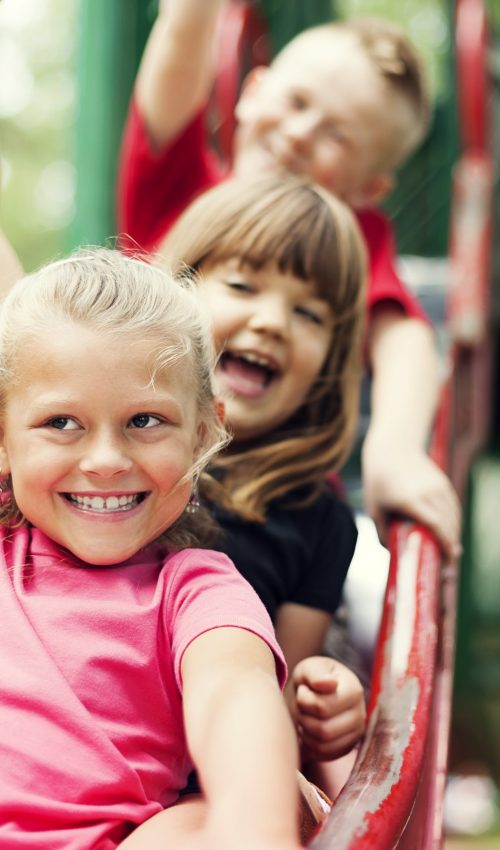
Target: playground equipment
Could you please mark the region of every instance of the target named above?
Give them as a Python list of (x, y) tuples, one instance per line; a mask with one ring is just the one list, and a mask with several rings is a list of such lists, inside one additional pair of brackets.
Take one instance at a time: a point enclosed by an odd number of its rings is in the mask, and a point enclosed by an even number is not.
[[(311, 842), (313, 850), (438, 850), (442, 843), (443, 798), (447, 768), (454, 668), (458, 570), (443, 563), (436, 543), (424, 528), (396, 520), (390, 530), (391, 565), (372, 681), (367, 734), (351, 776), (324, 826)], [(460, 657), (474, 658), (475, 678), (465, 665), (458, 679), (463, 695), (479, 675), (486, 688), (487, 671), (495, 673), (496, 695), (500, 690), (499, 591), (492, 606), (487, 593), (500, 543), (487, 552), (488, 578), (470, 564), (479, 552), (481, 521), (480, 506), (500, 477), (500, 457), (491, 454), (471, 466), (487, 443), (491, 423), (492, 333), (490, 318), (490, 266), (494, 178), (489, 114), (486, 21), (483, 0), (454, 0), (460, 155), (454, 171), (449, 234), (449, 291), (447, 295), (448, 375), (443, 391), (432, 449), (435, 458), (449, 473), (465, 505), (468, 492), (472, 499), (462, 572), (469, 590), (474, 585), (478, 592), (465, 611), (466, 626)], [(73, 240), (98, 242), (115, 232), (110, 200), (113, 196), (114, 167), (125, 106), (154, 7), (131, 2), (87, 0), (82, 30), (83, 53), (92, 45), (93, 61), (81, 65), (82, 116), (98, 96), (105, 103), (100, 109), (99, 151), (88, 139), (88, 116), (76, 156), (80, 176)], [(287, 3), (287, 18), (279, 14), (279, 3), (252, 3), (234, 0), (221, 29), (221, 68), (213, 99), (213, 130), (221, 155), (228, 157), (233, 129), (232, 116), (240, 79), (251, 64), (260, 61), (301, 27), (329, 17), (331, 2)], [(125, 63), (122, 52), (101, 51), (95, 43), (96, 33), (113, 28), (113, 41), (126, 43), (129, 60)], [(458, 149), (447, 118), (448, 153)], [(471, 651), (468, 639), (480, 629), (480, 640)], [(84, 173), (93, 173), (92, 181), (85, 180)]]
[[(425, 530), (397, 521), (390, 530), (391, 566), (372, 681), (368, 733), (352, 775), (334, 807), (327, 824), (312, 844), (315, 850), (376, 848), (382, 850), (393, 848), (435, 850), (442, 846), (443, 800), (447, 768), (452, 699), (458, 572), (440, 562), (440, 554)], [(488, 111), (489, 80), (486, 63), (487, 32), (484, 8), (480, 0), (456, 0), (456, 53), (461, 155), (455, 168), (449, 246), (450, 284), (447, 300), (447, 324), (450, 341), (449, 360), (450, 370), (441, 401), (433, 448), (435, 458), (449, 473), (464, 503), (469, 472), (487, 438), (490, 424), (491, 338), (489, 303), (493, 194), (493, 168)]]

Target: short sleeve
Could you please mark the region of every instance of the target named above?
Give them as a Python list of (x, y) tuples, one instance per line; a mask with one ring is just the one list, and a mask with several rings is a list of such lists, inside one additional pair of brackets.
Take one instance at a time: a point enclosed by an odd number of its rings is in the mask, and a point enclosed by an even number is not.
[(154, 249), (182, 212), (195, 197), (220, 181), (222, 175), (215, 156), (206, 143), (205, 118), (204, 110), (200, 111), (182, 132), (161, 150), (155, 152), (148, 137), (145, 126), (133, 97), (123, 135), (118, 172), (117, 218), (121, 244), (149, 251)]
[(389, 221), (380, 211), (371, 209), (357, 212), (357, 217), (368, 249), (369, 271), (367, 305), (370, 312), (384, 302), (391, 302), (400, 307), (408, 318), (416, 318), (428, 322), (428, 318), (417, 300), (400, 279), (395, 268), (395, 243), (391, 225)]
[(286, 678), (286, 667), (283, 655), (276, 640), (271, 620), (258, 596), (246, 580), (240, 575), (231, 561), (221, 553), (210, 550), (188, 549), (174, 556), (175, 568), (170, 559), (165, 568), (167, 575), (165, 593), (164, 618), (172, 649), (174, 667), (177, 683), (180, 688), (180, 665), (184, 651), (192, 641), (204, 633), (214, 628), (233, 627), (245, 629), (260, 637), (270, 648), (275, 657), (278, 680), (283, 688)]
[[(326, 611), (333, 614), (339, 606), (348, 569), (353, 557), (357, 539), (357, 529), (350, 508), (340, 499), (333, 494), (326, 493), (315, 504), (315, 511), (304, 530), (308, 538), (309, 560), (307, 568), (302, 571), (301, 578), (290, 597), (291, 602)], [(303, 522), (307, 516), (297, 514), (298, 522)]]

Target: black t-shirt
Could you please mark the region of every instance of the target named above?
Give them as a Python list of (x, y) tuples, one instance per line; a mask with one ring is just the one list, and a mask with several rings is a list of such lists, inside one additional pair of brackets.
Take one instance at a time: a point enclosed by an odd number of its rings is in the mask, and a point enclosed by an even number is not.
[(350, 508), (331, 491), (325, 491), (310, 506), (294, 507), (287, 501), (278, 500), (269, 507), (267, 520), (263, 523), (250, 522), (217, 507), (213, 511), (224, 533), (216, 546), (228, 555), (241, 573), (254, 588), (274, 621), (277, 610), (283, 603), (290, 602), (334, 613), (340, 603), (343, 585), (356, 543), (357, 532)]
[[(290, 504), (290, 499), (274, 501), (269, 508), (267, 520), (263, 523), (247, 521), (219, 507), (212, 505), (211, 509), (222, 530), (222, 534), (215, 547), (228, 555), (241, 573), (254, 588), (274, 622), (278, 608), (287, 601), (334, 613), (340, 603), (344, 581), (354, 552), (357, 538), (357, 530), (350, 508), (330, 490), (323, 492), (310, 506), (297, 508)], [(192, 772), (182, 794), (198, 792), (199, 786), (196, 773)]]

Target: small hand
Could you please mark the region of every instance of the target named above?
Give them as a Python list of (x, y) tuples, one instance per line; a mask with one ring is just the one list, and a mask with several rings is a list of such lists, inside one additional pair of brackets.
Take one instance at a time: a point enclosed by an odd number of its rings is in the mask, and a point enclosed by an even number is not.
[(315, 656), (303, 660), (296, 665), (292, 675), (292, 679), (295, 695), (292, 711), (300, 737), (304, 759), (326, 761), (337, 758), (349, 752), (364, 734), (366, 719), (366, 712), (363, 688), (357, 676), (340, 662), (321, 656)]

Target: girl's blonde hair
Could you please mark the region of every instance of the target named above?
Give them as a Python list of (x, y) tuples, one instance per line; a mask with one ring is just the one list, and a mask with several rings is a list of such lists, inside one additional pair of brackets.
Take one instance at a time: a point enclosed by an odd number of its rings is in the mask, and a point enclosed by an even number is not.
[(323, 367), (305, 401), (292, 417), (277, 429), (242, 449), (234, 448), (218, 460), (235, 507), (246, 517), (262, 519), (271, 500), (305, 487), (311, 501), (323, 485), (325, 474), (340, 466), (349, 453), (356, 431), (358, 411), (365, 298), (366, 259), (363, 242), (352, 213), (344, 204), (319, 187), (295, 178), (266, 177), (251, 181), (232, 179), (205, 193), (188, 208), (161, 245), (160, 254), (166, 263), (174, 268), (189, 267), (199, 281), (208, 265), (235, 259), (258, 270), (270, 265), (314, 284), (318, 296), (329, 303), (333, 317), (331, 342)]
[[(10, 385), (18, 379), (16, 373), (16, 356), (25, 341), (50, 328), (55, 319), (78, 323), (109, 336), (126, 334), (139, 340), (151, 339), (152, 358), (151, 384), (161, 372), (179, 363), (186, 371), (196, 397), (200, 443), (198, 453), (188, 475), (196, 481), (207, 463), (219, 449), (227, 443), (227, 436), (215, 409), (212, 382), (214, 355), (209, 319), (202, 313), (198, 296), (191, 281), (179, 278), (139, 259), (127, 257), (115, 250), (100, 248), (88, 248), (75, 253), (68, 258), (54, 262), (20, 280), (6, 297), (0, 312), (0, 419), (3, 415)], [(188, 511), (166, 533), (167, 540), (178, 547), (198, 542), (188, 525), (192, 525)], [(0, 523), (7, 526), (24, 522), (12, 493), (6, 500), (5, 493), (0, 508)]]

